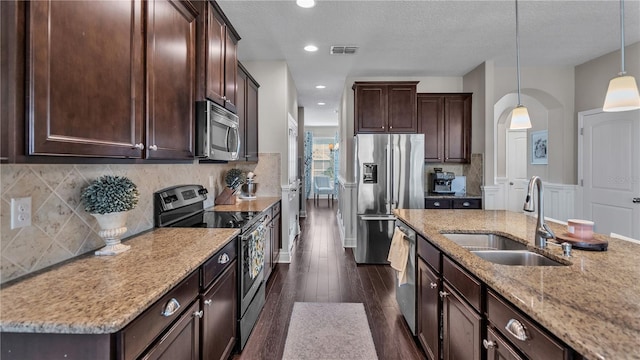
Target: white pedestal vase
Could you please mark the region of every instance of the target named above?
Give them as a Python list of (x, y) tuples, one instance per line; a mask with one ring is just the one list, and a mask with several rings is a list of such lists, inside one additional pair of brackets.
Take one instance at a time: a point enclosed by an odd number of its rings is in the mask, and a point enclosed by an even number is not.
[(106, 246), (100, 249), (95, 251), (95, 255), (116, 255), (130, 249), (130, 245), (125, 245), (121, 243), (121, 236), (128, 230), (125, 226), (128, 213), (127, 211), (118, 212), (103, 214), (90, 214), (95, 217), (99, 224), (101, 229), (98, 234), (105, 242)]

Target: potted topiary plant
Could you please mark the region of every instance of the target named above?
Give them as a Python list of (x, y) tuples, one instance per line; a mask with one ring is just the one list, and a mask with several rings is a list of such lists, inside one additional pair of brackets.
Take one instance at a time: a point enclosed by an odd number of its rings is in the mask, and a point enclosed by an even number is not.
[(85, 210), (95, 217), (102, 229), (97, 234), (104, 239), (106, 246), (96, 251), (95, 255), (115, 255), (128, 250), (131, 246), (122, 244), (120, 238), (128, 229), (125, 227), (128, 211), (134, 209), (138, 202), (139, 194), (137, 187), (129, 178), (121, 176), (104, 175), (94, 181), (84, 189), (81, 196)]

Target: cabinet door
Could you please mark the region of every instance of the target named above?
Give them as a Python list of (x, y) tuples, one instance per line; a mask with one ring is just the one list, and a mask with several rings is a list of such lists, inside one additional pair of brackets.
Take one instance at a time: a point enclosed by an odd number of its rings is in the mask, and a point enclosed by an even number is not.
[(190, 3), (165, 0), (148, 1), (147, 39), (147, 157), (151, 159), (193, 159), (193, 151), (195, 84), (195, 42), (196, 10)]
[(248, 77), (243, 68), (239, 68), (237, 80), (237, 99), (236, 103), (237, 107), (237, 114), (239, 121), (238, 131), (240, 140), (240, 144), (238, 156), (239, 161), (247, 158), (246, 154), (247, 140), (246, 142), (247, 134), (247, 113), (246, 108), (247, 86)]
[(443, 359), (460, 360), (476, 360), (481, 359), (481, 317), (470, 307), (448, 286), (447, 282), (443, 282), (442, 304), (443, 310), (443, 341), (442, 345)]
[(279, 211), (278, 214), (274, 216), (272, 223), (273, 224), (272, 233), (272, 263), (274, 267), (278, 262), (279, 256), (282, 243), (282, 235), (281, 216)]
[(387, 130), (387, 86), (383, 85), (368, 85), (366, 86), (357, 86), (355, 94), (355, 109), (356, 133), (385, 133)]
[(237, 340), (237, 261), (233, 261), (214, 283), (211, 287), (202, 297), (203, 301), (202, 336), (202, 359), (207, 360), (212, 360), (227, 359), (231, 353)]
[(418, 275), (417, 282), (419, 287), (418, 292), (418, 338), (428, 358), (432, 360), (440, 360), (440, 320), (439, 293), (439, 285), (440, 281), (438, 278), (423, 260), (419, 258), (418, 265)]
[(388, 132), (397, 133), (417, 133), (416, 103), (416, 86), (398, 85), (388, 85)]
[(37, 1), (28, 3), (27, 71), (27, 83), (28, 155), (53, 155), (140, 158), (143, 152), (133, 146), (142, 142), (143, 108), (143, 17), (141, 1)]
[(504, 338), (497, 333), (491, 328), (487, 328), (487, 341), (484, 345), (487, 350), (487, 360), (524, 360), (525, 358), (520, 356), (508, 343)]
[(418, 95), (417, 102), (418, 132), (425, 135), (425, 149), (424, 154), (426, 162), (435, 162), (439, 163), (443, 162), (444, 156), (444, 100), (442, 96), (430, 96)]
[(161, 336), (161, 340), (148, 351), (142, 358), (146, 360), (196, 360), (200, 359), (200, 333), (199, 316), (195, 315), (200, 311), (199, 301), (195, 301), (192, 306), (188, 309), (166, 333)]
[(224, 107), (224, 99), (223, 99), (225, 88), (224, 75), (225, 57), (225, 40), (226, 34), (224, 22), (219, 16), (211, 3), (207, 2), (207, 12), (205, 48), (205, 97)]
[(224, 107), (233, 112), (236, 113), (237, 89), (236, 90), (238, 66), (237, 68), (237, 41), (230, 31), (226, 28), (225, 35), (225, 54), (224, 58), (225, 68), (225, 74), (224, 78), (225, 84), (225, 91), (224, 96), (225, 102)]
[(273, 262), (272, 261), (272, 248), (273, 244), (272, 239), (273, 231), (272, 233), (273, 222), (271, 221), (267, 226), (267, 231), (265, 232), (264, 245), (264, 278), (266, 283), (272, 271)]
[(259, 158), (258, 151), (258, 86), (253, 80), (249, 79), (246, 86), (246, 119), (245, 152), (245, 160), (250, 161), (258, 161)]
[(468, 163), (470, 159), (471, 133), (471, 95), (454, 95), (444, 97), (445, 137), (444, 142), (445, 162), (456, 163)]

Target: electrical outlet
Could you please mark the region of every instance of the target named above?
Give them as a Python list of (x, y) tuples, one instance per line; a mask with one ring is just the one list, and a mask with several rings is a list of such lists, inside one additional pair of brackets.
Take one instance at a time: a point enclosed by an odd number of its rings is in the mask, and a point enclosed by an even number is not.
[(21, 198), (11, 198), (11, 229), (14, 229), (29, 226), (31, 225), (31, 197), (25, 197)]
[(215, 180), (214, 176), (210, 175), (209, 178), (209, 187), (213, 190), (215, 190)]

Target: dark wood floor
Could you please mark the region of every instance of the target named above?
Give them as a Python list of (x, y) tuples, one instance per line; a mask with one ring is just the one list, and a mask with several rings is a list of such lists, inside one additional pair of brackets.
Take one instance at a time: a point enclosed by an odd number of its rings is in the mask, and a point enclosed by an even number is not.
[(316, 206), (311, 200), (307, 205), (307, 217), (301, 221), (301, 233), (296, 242), (291, 264), (278, 264), (267, 285), (267, 295), (266, 304), (243, 352), (235, 355), (232, 359), (281, 359), (283, 353), (290, 317), (294, 302), (360, 302), (364, 304), (376, 349), (379, 359), (425, 359), (424, 353), (417, 346), (400, 312), (395, 299), (394, 276), (389, 266), (367, 265), (356, 266), (351, 249), (342, 248), (336, 217), (337, 206), (329, 207), (327, 202), (322, 201)]

